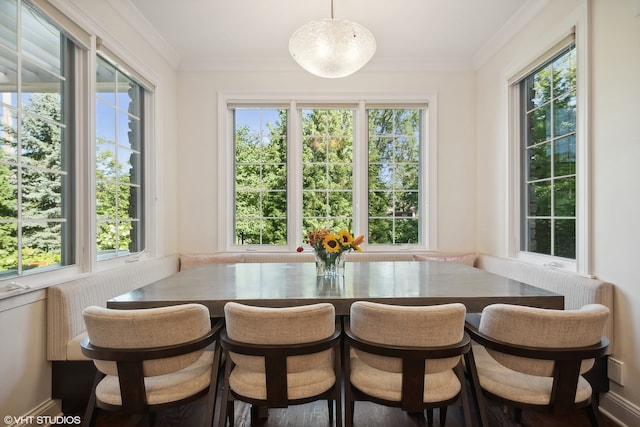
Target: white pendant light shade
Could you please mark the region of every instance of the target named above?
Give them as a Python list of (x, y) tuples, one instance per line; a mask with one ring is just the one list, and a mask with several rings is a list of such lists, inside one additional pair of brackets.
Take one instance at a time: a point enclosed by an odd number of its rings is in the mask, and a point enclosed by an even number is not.
[(295, 30), (289, 41), (289, 51), (295, 61), (307, 71), (318, 76), (328, 78), (338, 78), (348, 76), (363, 67), (374, 55), (376, 48), (376, 42), (372, 33), (360, 24), (350, 21), (330, 18), (312, 21)]

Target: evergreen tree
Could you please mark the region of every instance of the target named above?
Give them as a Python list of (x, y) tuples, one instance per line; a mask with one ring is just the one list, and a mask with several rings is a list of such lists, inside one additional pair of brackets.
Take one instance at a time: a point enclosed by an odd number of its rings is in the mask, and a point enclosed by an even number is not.
[(35, 266), (60, 262), (61, 256), (63, 211), (62, 190), (66, 174), (63, 168), (63, 155), (61, 118), (61, 102), (59, 93), (32, 93), (24, 106), (25, 112), (22, 116), (22, 135), (21, 156), (23, 166), (21, 170), (21, 191), (23, 264), (26, 268), (31, 264)]

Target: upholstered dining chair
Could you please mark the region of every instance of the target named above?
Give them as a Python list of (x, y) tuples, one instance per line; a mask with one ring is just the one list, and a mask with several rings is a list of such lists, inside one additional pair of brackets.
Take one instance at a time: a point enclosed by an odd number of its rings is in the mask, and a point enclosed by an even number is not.
[(206, 307), (199, 304), (184, 304), (175, 306), (133, 310), (117, 310), (94, 306), (87, 307), (83, 312), (88, 335), (81, 343), (82, 353), (93, 360), (98, 371), (84, 418), (84, 426), (93, 425), (97, 408), (109, 411), (144, 414), (145, 423), (153, 425), (155, 420), (155, 411), (172, 406), (182, 405), (207, 395), (207, 413), (205, 421), (207, 427), (213, 426), (213, 413), (216, 397), (218, 368), (220, 363), (221, 351), (215, 343), (213, 351), (207, 349), (217, 338), (222, 322), (212, 324)]
[(555, 310), (504, 304), (494, 304), (485, 307), (481, 314), (471, 314), (467, 316), (466, 329), (474, 343), (466, 358), (468, 371), (471, 378), (482, 425), (488, 426), (485, 400), (514, 408), (514, 419), (519, 422), (522, 409), (557, 411), (569, 411), (586, 408), (592, 426), (600, 426), (600, 417), (590, 384), (582, 375), (593, 366), (594, 358), (602, 356), (607, 352), (608, 339), (602, 335), (609, 312), (608, 307), (598, 304), (589, 304), (577, 310)]
[(354, 421), (355, 401), (368, 401), (387, 406), (398, 407), (409, 413), (423, 413), (426, 409), (429, 425), (433, 423), (433, 408), (440, 408), (440, 424), (445, 425), (448, 405), (461, 401), (466, 426), (471, 426), (471, 407), (461, 358), (470, 348), (470, 338), (464, 331), (465, 305), (457, 303), (429, 306), (397, 306), (370, 302), (358, 301), (351, 304), (350, 317), (344, 320), (344, 351), (343, 360), (345, 375), (345, 426), (351, 426)]
[[(234, 422), (234, 399), (250, 403), (254, 407), (281, 408), (318, 400), (327, 400), (329, 411), (329, 423), (335, 418), (336, 426), (342, 426), (340, 341), (341, 335), (340, 323), (336, 319), (334, 306), (328, 303), (321, 303), (294, 307), (278, 308), (259, 307), (230, 302), (225, 305), (225, 328), (219, 335), (225, 358), (225, 367), (219, 418), (219, 426), (226, 425), (227, 415), (231, 426)], [(335, 403), (335, 416), (332, 408)]]

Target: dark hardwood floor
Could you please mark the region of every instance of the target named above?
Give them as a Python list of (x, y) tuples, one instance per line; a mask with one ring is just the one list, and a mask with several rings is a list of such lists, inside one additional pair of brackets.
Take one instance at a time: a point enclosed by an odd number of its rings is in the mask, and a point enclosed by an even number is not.
[[(321, 401), (304, 405), (293, 406), (287, 409), (271, 409), (268, 417), (259, 419), (255, 425), (262, 427), (325, 427), (329, 425), (326, 401)], [(531, 411), (523, 411), (521, 424), (515, 423), (509, 414), (505, 414), (501, 408), (493, 407), (489, 413), (491, 427), (510, 427), (514, 426), (535, 427), (588, 427), (590, 424), (585, 414), (581, 412), (568, 415), (552, 415)], [(413, 427), (427, 424), (424, 417), (411, 416), (398, 409), (385, 407), (367, 402), (357, 402), (354, 421), (354, 427)], [(155, 427), (203, 426), (205, 417), (205, 405), (202, 400), (189, 405), (165, 410), (157, 414)], [(97, 419), (96, 427), (136, 427), (143, 425), (141, 416), (126, 416), (100, 412)], [(251, 425), (250, 406), (236, 401), (235, 427), (247, 427)], [(446, 427), (464, 427), (464, 422), (460, 408), (452, 407), (447, 411)], [(619, 427), (615, 423), (603, 416), (603, 427)], [(437, 409), (434, 413), (434, 425), (439, 426), (439, 414)]]

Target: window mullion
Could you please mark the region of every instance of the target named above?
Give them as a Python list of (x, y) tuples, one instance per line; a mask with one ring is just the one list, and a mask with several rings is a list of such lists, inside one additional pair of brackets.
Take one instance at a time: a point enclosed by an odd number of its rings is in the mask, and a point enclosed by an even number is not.
[(354, 120), (356, 121), (354, 128), (353, 180), (354, 222), (352, 231), (356, 234), (366, 234), (368, 227), (368, 191), (369, 191), (368, 178), (368, 116), (365, 102), (360, 100)]
[(287, 166), (288, 170), (287, 177), (287, 188), (288, 192), (287, 199), (287, 223), (288, 247), (293, 249), (303, 243), (302, 228), (303, 221), (302, 196), (303, 181), (302, 170), (302, 139), (301, 120), (296, 101), (292, 100), (289, 107), (287, 139), (288, 143), (287, 150)]

